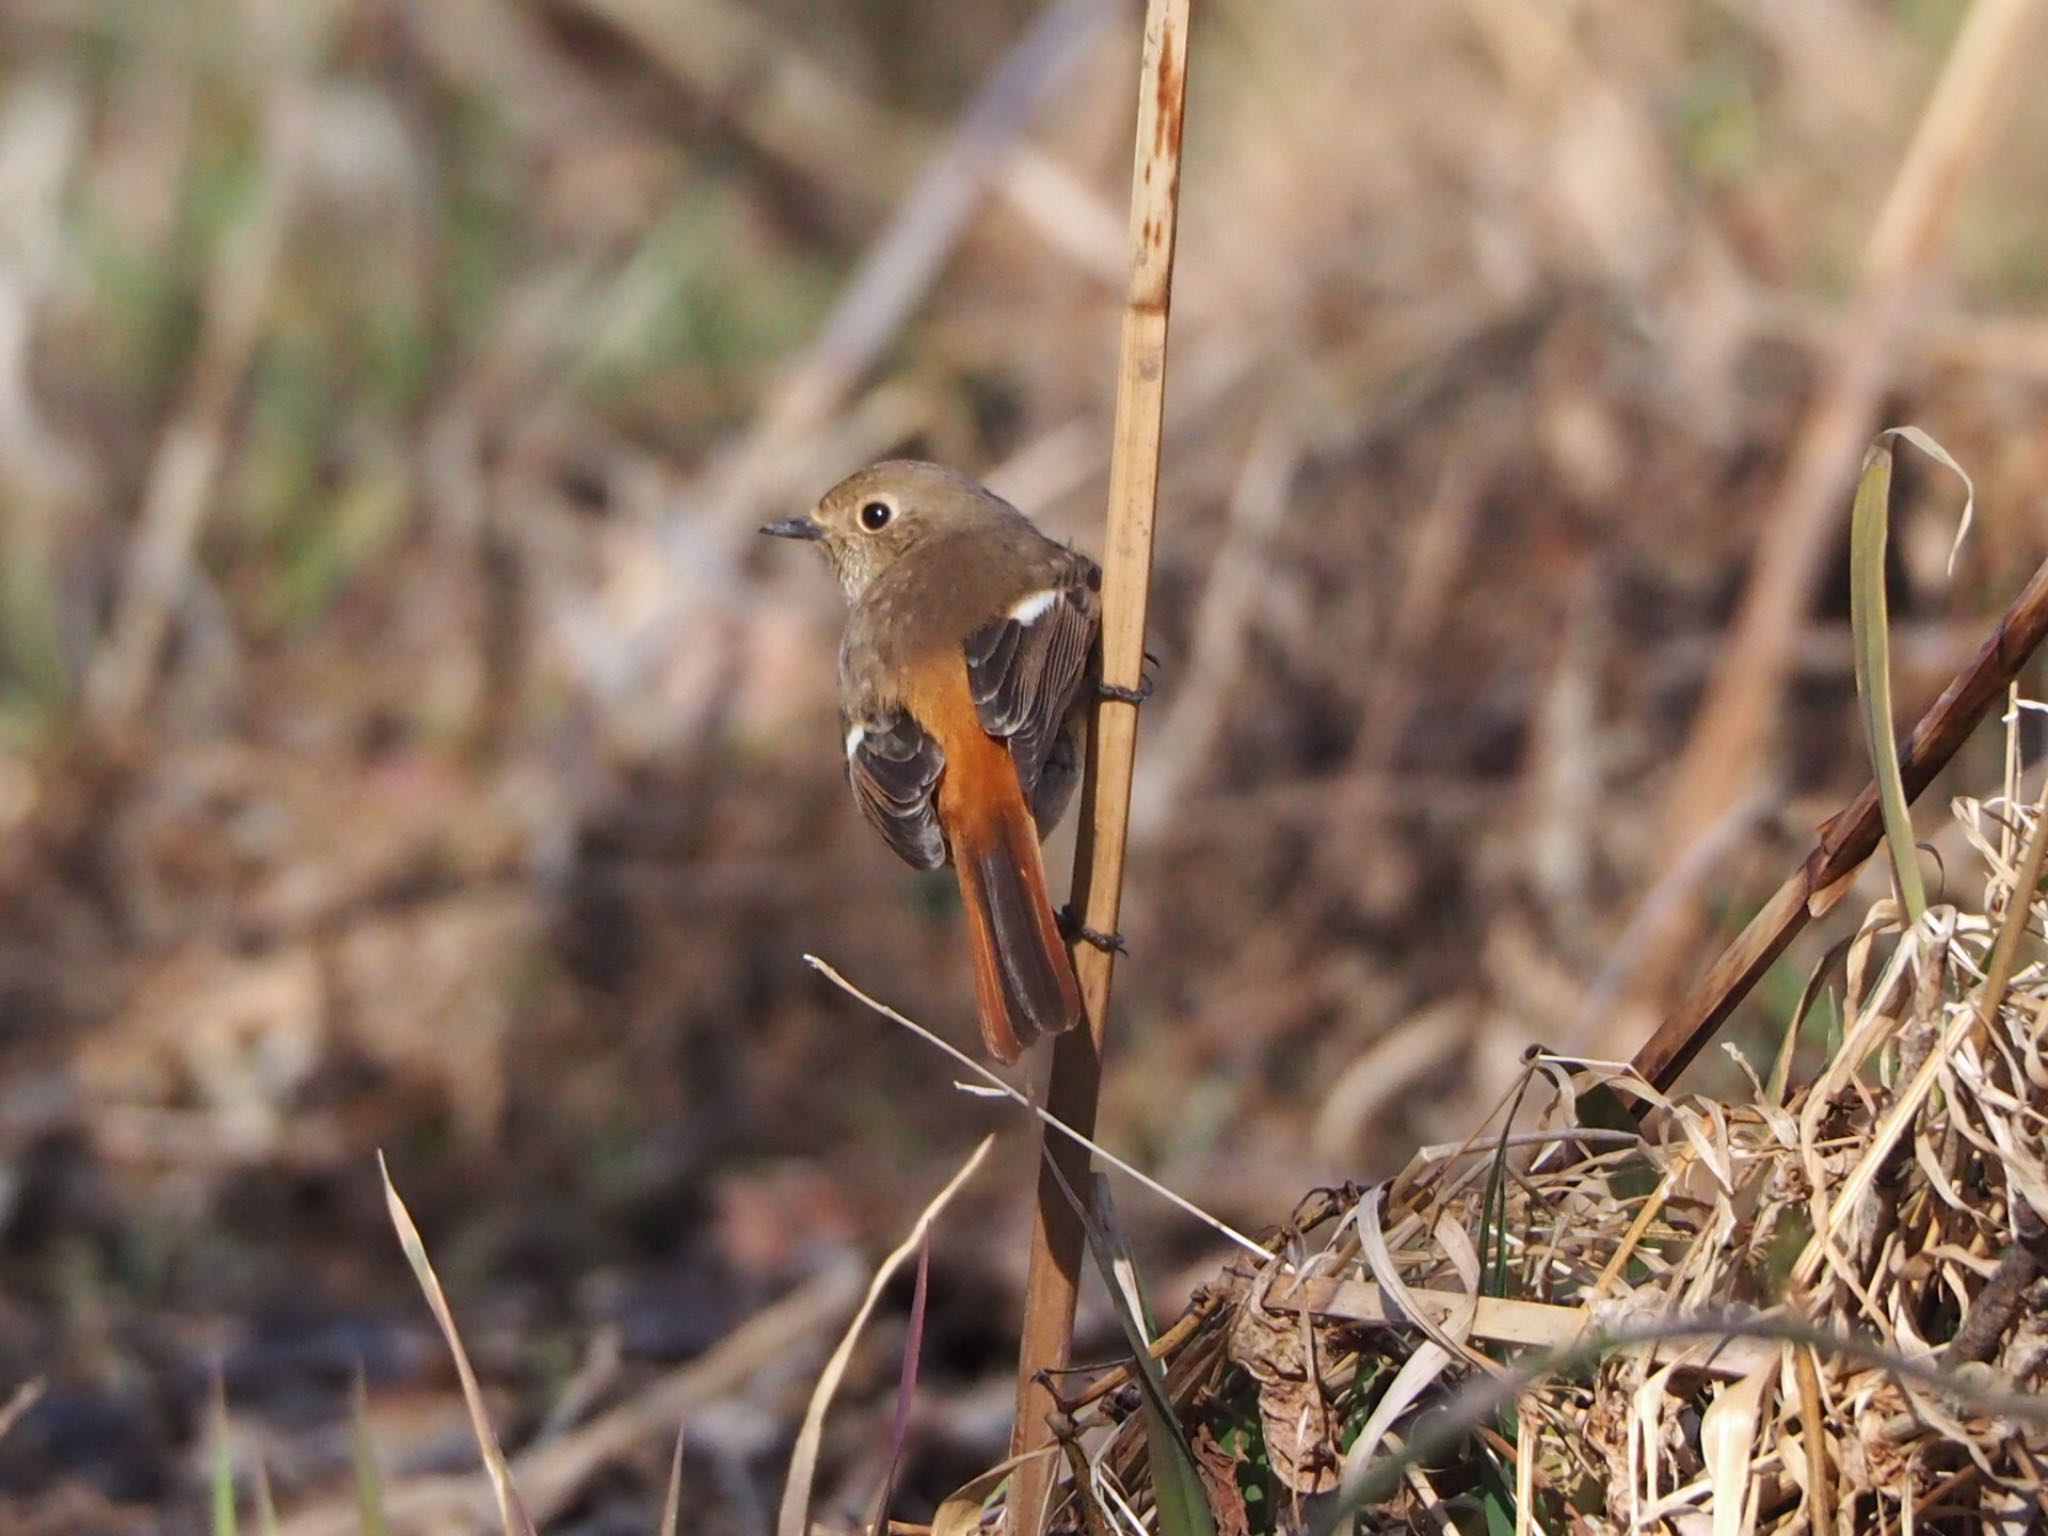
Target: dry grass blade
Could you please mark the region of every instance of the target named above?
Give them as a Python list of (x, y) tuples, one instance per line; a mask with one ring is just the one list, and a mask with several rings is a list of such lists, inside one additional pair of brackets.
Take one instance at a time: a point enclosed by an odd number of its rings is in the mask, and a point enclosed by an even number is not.
[(1701, 1449), (1714, 1498), (1713, 1536), (1736, 1536), (1754, 1526), (1749, 1500), (1753, 1499), (1751, 1457), (1766, 1391), (1779, 1369), (1775, 1358), (1735, 1382), (1723, 1386), (1700, 1420)]
[[(1148, 0), (1140, 71), (1130, 219), (1131, 263), (1122, 328), (1103, 569), (1101, 671), (1105, 683), (1131, 691), (1141, 687), (1163, 422), (1168, 330), (1177, 226), (1190, 12), (1189, 0)], [(1086, 1235), (1061, 1194), (1056, 1174), (1072, 1187), (1086, 1182), (1086, 1162), (1073, 1145), (1047, 1136), (1043, 1141), (1019, 1352), (1012, 1450), (1024, 1452), (1051, 1442), (1046, 1416), (1055, 1404), (1038, 1374), (1066, 1364)], [(1104, 699), (1097, 706), (1081, 795), (1072, 905), (1087, 927), (1102, 935), (1118, 932), (1139, 710), (1131, 701)], [(1095, 1131), (1113, 968), (1112, 952), (1084, 943), (1073, 950), (1086, 1024), (1056, 1039), (1045, 1100), (1050, 1114), (1086, 1137)], [(1035, 1536), (1051, 1474), (1050, 1463), (1032, 1460), (1020, 1468), (1006, 1525), (1012, 1536)]]
[[(1680, 1383), (1695, 1378), (1692, 1362), (1704, 1349), (1709, 1360), (1739, 1345), (1748, 1364), (1739, 1372), (1719, 1372), (1736, 1410), (1744, 1406), (1744, 1381), (1768, 1383), (1781, 1372), (1785, 1346), (1813, 1349), (1837, 1366), (1866, 1367), (1897, 1384), (1922, 1385), (1976, 1418), (2000, 1417), (2048, 1429), (2048, 1402), (2028, 1390), (1910, 1358), (1858, 1336), (1753, 1314), (1700, 1312), (1692, 1316), (1628, 1326), (1523, 1359), (1513, 1369), (1480, 1376), (1450, 1396), (1391, 1456), (1370, 1461), (1392, 1423), (1455, 1365), (1436, 1344), (1423, 1340), (1384, 1391), (1346, 1456), (1345, 1479), (1336, 1498), (1316, 1513), (1317, 1536), (1333, 1536), (1346, 1516), (1389, 1496), (1398, 1481), (1420, 1464), (1442, 1467), (1464, 1440), (1522, 1394), (1550, 1392), (1567, 1401), (1597, 1397), (1603, 1422), (1589, 1422), (1583, 1406), (1559, 1420), (1570, 1439), (1565, 1458), (1595, 1456), (1614, 1427), (1613, 1382), (1630, 1380), (1646, 1346), (1687, 1346), (1647, 1356), (1686, 1362), (1684, 1374), (1667, 1367), (1653, 1373), (1641, 1388), (1623, 1388), (1640, 1412), (1650, 1398), (1691, 1397)], [(1607, 1473), (1634, 1481), (1647, 1475), (1647, 1467), (1629, 1465), (1610, 1447)], [(1573, 1382), (1604, 1361), (1603, 1374), (1590, 1389)], [(1952, 1416), (1920, 1400), (1918, 1413), (1954, 1424)], [(1721, 1432), (1732, 1433), (1740, 1413), (1724, 1416)], [(1746, 1498), (1753, 1480), (1741, 1478), (1734, 1489)], [(1913, 1436), (1919, 1427), (1902, 1417), (1899, 1428)], [(1711, 1479), (1696, 1485), (1702, 1496), (1712, 1493)], [(1839, 1430), (1854, 1436), (1859, 1426), (1844, 1422)], [(1712, 1404), (1691, 1403), (1703, 1416)]]
[[(860, 1294), (860, 1275), (848, 1266), (834, 1266), (756, 1313), (706, 1353), (674, 1368), (632, 1397), (572, 1430), (521, 1451), (513, 1460), (511, 1473), (537, 1523), (545, 1524), (569, 1505), (597, 1475), (657, 1436), (665, 1440), (679, 1421), (735, 1392), (766, 1369), (786, 1368), (791, 1358), (846, 1315)], [(390, 1526), (402, 1531), (476, 1525), (488, 1516), (474, 1478), (425, 1474), (398, 1480), (386, 1491), (376, 1472), (365, 1421), (357, 1439), (367, 1495), (375, 1499), (377, 1532)], [(363, 1499), (339, 1498), (295, 1513), (285, 1524), (285, 1536), (366, 1536)]]
[(818, 1379), (796, 1440), (777, 1523), (777, 1536), (803, 1536), (808, 1529), (810, 1501), (825, 1417), (866, 1324), (890, 1280), (905, 1262), (920, 1251), (935, 1220), (984, 1161), (995, 1138), (987, 1137), (980, 1144), (922, 1212), (904, 1241), (883, 1260), (870, 1282), (865, 1296)]
[(664, 1503), (663, 1516), (659, 1528), (660, 1536), (677, 1536), (681, 1497), (683, 1459), (685, 1433), (679, 1429), (672, 1454), (670, 1472)]
[(36, 1377), (22, 1383), (0, 1407), (0, 1441), (4, 1439), (38, 1403), (47, 1389), (47, 1379)]
[(482, 1461), (489, 1477), (503, 1530), (510, 1536), (535, 1536), (535, 1527), (523, 1504), (483, 1400), (482, 1393), (443, 1290), (431, 1264), (421, 1236), (391, 1178), (381, 1151), (378, 1159), (388, 1210), (402, 1247), (453, 1358)]
[(1441, 1346), (1426, 1341), (1413, 1352), (1380, 1397), (1346, 1454), (1338, 1503), (1345, 1510), (1353, 1510), (1369, 1500), (1379, 1476), (1373, 1458), (1397, 1419), (1452, 1366), (1453, 1356)]
[(931, 1536), (969, 1536), (980, 1529), (984, 1509), (996, 1493), (1028, 1459), (1044, 1460), (1055, 1454), (1056, 1447), (1049, 1446), (1030, 1453), (1024, 1457), (1012, 1457), (980, 1474), (943, 1499), (934, 1514), (931, 1526)]
[(1952, 576), (1955, 562), (1973, 524), (1976, 491), (1973, 479), (1963, 467), (1938, 441), (1922, 429), (1908, 425), (1889, 429), (1879, 435), (1884, 438), (1897, 438), (1910, 444), (1954, 474), (1962, 482), (1965, 492), (1965, 500), (1950, 546), (1947, 569)]
[(1027, 1110), (1048, 1130), (1126, 1175), (1154, 1194), (1261, 1260), (1267, 1257), (1268, 1249), (1059, 1119), (978, 1062), (915, 1021), (864, 991), (819, 957), (806, 954), (804, 961), (834, 984), (878, 1014), (905, 1029), (955, 1061), (992, 1090), (991, 1097), (1001, 1095)]
[(1985, 969), (1985, 979), (1968, 1006), (1959, 1008), (1908, 1084), (1898, 1092), (1830, 1204), (1830, 1223), (1814, 1233), (1792, 1273), (1800, 1283), (1811, 1282), (1824, 1258), (1835, 1227), (1848, 1220), (1879, 1173), (1891, 1151), (1950, 1063), (1957, 1046), (1974, 1027), (1989, 1027), (2002, 1009), (2017, 961), (2018, 947), (2028, 928), (2031, 895), (2039, 889), (2043, 871), (2048, 868), (2048, 785), (2044, 785), (2015, 881), (2014, 901), (1999, 929)]
[(928, 1234), (918, 1250), (918, 1262), (900, 1372), (896, 1407), (892, 1423), (886, 1469), (883, 1477), (872, 1529), (873, 1536), (886, 1536), (888, 1513), (908, 1438), (926, 1328), (929, 1293), (930, 1243)]
[[(1622, 1064), (1535, 1057), (1554, 1098), (1504, 1162), (1425, 1148), (1399, 1177), (1347, 1201), (1304, 1201), (1287, 1277), (1280, 1258), (1217, 1282), (1218, 1311), (1163, 1352), (1175, 1403), (1201, 1402), (1203, 1422), (1260, 1422), (1268, 1469), (1279, 1465), (1272, 1428), (1312, 1381), (1340, 1422), (1359, 1424), (1331, 1501), (1312, 1512), (1312, 1528), (1327, 1536), (1368, 1503), (1381, 1525), (1438, 1529), (1476, 1503), (1491, 1530), (1608, 1529), (1795, 1533), (1903, 1528), (1947, 1509), (1962, 1529), (2032, 1517), (2048, 1403), (2034, 1390), (2044, 1321), (2038, 1288), (2021, 1301), (2000, 1287), (2048, 1252), (2038, 1210), (2048, 1203), (2048, 1059), (2038, 1022), (2048, 1015), (2048, 974), (2018, 964), (2024, 936), (2048, 919), (2048, 789), (2029, 807), (1958, 800), (1955, 813), (1989, 877), (1980, 912), (1946, 906), (1875, 962), (1874, 942), (1899, 927), (1890, 898), (1871, 909), (1851, 946), (1845, 1042), (1813, 1082), (1764, 1084), (1753, 1072), (1740, 1102), (1660, 1092)], [(1603, 1093), (1653, 1098), (1660, 1111), (1628, 1146), (1569, 1133), (1597, 1125)], [(1108, 1464), (1122, 1490), (1162, 1476), (1134, 1435)], [(1082, 1432), (1109, 1421), (1092, 1386), (1073, 1398)], [(1304, 1337), (1248, 1325), (1286, 1307), (1302, 1315)], [(1769, 1312), (1727, 1305), (1728, 1296), (1768, 1296)], [(2015, 858), (1997, 835), (2009, 823), (2023, 835)], [(1491, 1229), (1507, 1239), (1485, 1255), (1474, 1235)], [(1240, 1452), (1234, 1471), (1252, 1477), (1260, 1458)]]
[(1803, 1497), (1809, 1523), (1816, 1536), (1834, 1536), (1834, 1515), (1831, 1470), (1825, 1444), (1825, 1411), (1821, 1393), (1818, 1363), (1812, 1348), (1798, 1348), (1794, 1358), (1802, 1430), (1801, 1439), (1804, 1456)]

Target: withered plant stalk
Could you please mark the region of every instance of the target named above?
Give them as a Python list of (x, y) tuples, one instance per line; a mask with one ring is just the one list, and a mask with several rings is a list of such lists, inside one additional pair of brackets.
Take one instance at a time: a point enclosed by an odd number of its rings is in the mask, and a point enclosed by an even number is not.
[[(1130, 221), (1131, 263), (1122, 327), (1104, 556), (1102, 655), (1104, 681), (1132, 691), (1141, 686), (1162, 429), (1167, 336), (1178, 203), (1190, 0), (1148, 0), (1140, 75)], [(1013, 1451), (1024, 1453), (1052, 1443), (1047, 1417), (1055, 1402), (1038, 1377), (1067, 1363), (1086, 1235), (1060, 1188), (1061, 1173), (1072, 1188), (1087, 1188), (1087, 1157), (1072, 1141), (1042, 1133), (1040, 1174), (1021, 1335)], [(1135, 703), (1105, 698), (1096, 708), (1076, 846), (1072, 909), (1090, 929), (1105, 935), (1118, 931), (1138, 714)], [(1085, 1135), (1094, 1134), (1114, 959), (1111, 952), (1080, 941), (1073, 950), (1087, 1027), (1057, 1038), (1045, 1101), (1050, 1114)], [(1017, 1467), (1007, 1505), (1010, 1536), (1038, 1536), (1054, 1467), (1039, 1456)]]
[[(1826, 912), (1843, 893), (1843, 883), (1877, 847), (1882, 830), (1877, 786), (1873, 782), (1850, 804), (1822, 825), (1813, 850), (1634, 1055), (1634, 1068), (1647, 1082), (1667, 1090), (1812, 917)], [(2041, 565), (1990, 636), (1918, 724), (1899, 759), (1904, 791), (1909, 804), (1934, 779), (2048, 636), (2048, 563)]]

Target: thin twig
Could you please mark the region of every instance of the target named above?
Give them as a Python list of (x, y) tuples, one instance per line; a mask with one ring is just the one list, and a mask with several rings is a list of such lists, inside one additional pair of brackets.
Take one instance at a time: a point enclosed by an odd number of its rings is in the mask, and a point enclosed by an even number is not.
[(987, 1090), (973, 1089), (969, 1091), (1005, 1096), (1030, 1112), (1037, 1120), (1087, 1153), (1091, 1153), (1153, 1193), (1264, 1261), (1270, 1257), (1270, 1248), (1243, 1234), (1053, 1115), (977, 1061), (925, 1027), (858, 987), (820, 957), (806, 954), (805, 961), (842, 990), (943, 1053), (990, 1085)]
[(1991, 1277), (1973, 1301), (1944, 1354), (1951, 1362), (1986, 1362), (1991, 1359), (2024, 1306), (2027, 1292), (2048, 1262), (2048, 1234), (2044, 1234), (2042, 1220), (2023, 1194), (2010, 1196), (2015, 1232)]
[[(1104, 557), (1102, 676), (1111, 685), (1134, 691), (1141, 684), (1163, 420), (1167, 341), (1178, 205), (1190, 0), (1148, 0), (1139, 87), (1130, 222), (1132, 257), (1122, 328)], [(1079, 1188), (1089, 1172), (1078, 1144), (1045, 1136), (1020, 1342), (1013, 1452), (1021, 1454), (1050, 1442), (1047, 1414), (1058, 1405), (1038, 1377), (1067, 1363), (1086, 1234), (1060, 1192), (1060, 1178)], [(1139, 710), (1130, 702), (1106, 699), (1096, 707), (1077, 838), (1072, 904), (1088, 927), (1103, 935), (1118, 932)], [(1111, 951), (1082, 942), (1073, 951), (1087, 1027), (1057, 1037), (1045, 1100), (1051, 1116), (1086, 1136), (1095, 1129), (1114, 957)], [(1036, 1459), (1020, 1467), (1005, 1509), (1010, 1536), (1038, 1536), (1052, 1476), (1049, 1462)]]

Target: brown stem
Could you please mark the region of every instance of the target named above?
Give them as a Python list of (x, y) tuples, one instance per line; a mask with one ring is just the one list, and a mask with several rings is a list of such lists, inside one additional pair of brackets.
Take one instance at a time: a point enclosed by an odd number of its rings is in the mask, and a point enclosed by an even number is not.
[[(1831, 907), (1837, 887), (1874, 851), (1882, 830), (1875, 784), (1821, 826), (1811, 853), (1634, 1056), (1634, 1070), (1660, 1089), (1669, 1087), (1813, 915)], [(1901, 757), (1901, 773), (1908, 801), (1916, 798), (1948, 762), (2048, 634), (2048, 562), (2035, 573), (1998, 626), (1917, 725)]]
[(1945, 1358), (1951, 1362), (1987, 1362), (1995, 1355), (2004, 1336), (2019, 1314), (2026, 1292), (2043, 1270), (2044, 1261), (2048, 1261), (2048, 1231), (2025, 1197), (2015, 1194), (2015, 1236), (2002, 1255), (1996, 1270), (1975, 1299), (1947, 1349)]
[[(1112, 686), (1135, 691), (1141, 683), (1162, 426), (1167, 334), (1178, 202), (1190, 0), (1148, 0), (1141, 70), (1131, 208), (1131, 266), (1123, 321), (1104, 558), (1102, 678)], [(1088, 1171), (1086, 1153), (1065, 1138), (1044, 1138), (1021, 1335), (1013, 1451), (1026, 1452), (1051, 1441), (1047, 1416), (1055, 1404), (1037, 1376), (1067, 1364), (1085, 1237), (1059, 1186), (1062, 1172), (1072, 1187), (1084, 1187)], [(1106, 698), (1096, 708), (1076, 851), (1072, 906), (1087, 927), (1104, 935), (1118, 930), (1138, 713), (1136, 703)], [(1114, 957), (1110, 950), (1081, 942), (1073, 953), (1088, 1028), (1061, 1035), (1055, 1043), (1045, 1105), (1053, 1116), (1087, 1136), (1095, 1126)], [(1042, 1528), (1053, 1469), (1042, 1457), (1020, 1465), (1012, 1481), (1005, 1522), (1012, 1536), (1036, 1536)]]

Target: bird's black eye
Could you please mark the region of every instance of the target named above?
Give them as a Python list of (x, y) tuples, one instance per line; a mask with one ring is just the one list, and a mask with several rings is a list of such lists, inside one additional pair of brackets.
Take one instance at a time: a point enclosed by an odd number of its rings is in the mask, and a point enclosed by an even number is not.
[(871, 532), (878, 531), (888, 524), (892, 517), (894, 509), (886, 502), (876, 500), (862, 505), (859, 511), (859, 517), (862, 527)]

